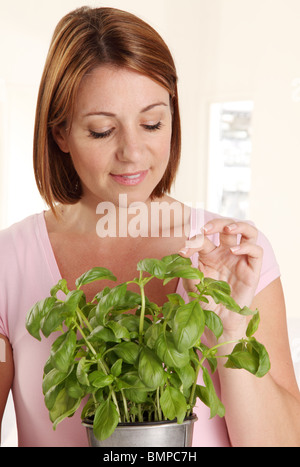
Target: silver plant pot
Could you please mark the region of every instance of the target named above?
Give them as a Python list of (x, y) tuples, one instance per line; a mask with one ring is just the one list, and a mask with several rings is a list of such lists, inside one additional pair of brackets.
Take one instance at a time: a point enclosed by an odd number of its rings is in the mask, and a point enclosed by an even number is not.
[(104, 441), (100, 441), (94, 436), (93, 429), (93, 421), (85, 419), (82, 424), (86, 427), (90, 447), (191, 447), (192, 443), (194, 423), (197, 421), (197, 416), (193, 414), (192, 416), (187, 418), (181, 425), (174, 421), (149, 422), (126, 424), (128, 423), (119, 424), (112, 435)]

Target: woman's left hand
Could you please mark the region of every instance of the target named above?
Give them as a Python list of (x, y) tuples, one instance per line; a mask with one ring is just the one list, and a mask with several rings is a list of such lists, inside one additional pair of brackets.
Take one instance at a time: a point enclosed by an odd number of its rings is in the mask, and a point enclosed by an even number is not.
[[(187, 241), (184, 250), (180, 251), (181, 256), (189, 257), (198, 252), (198, 264), (199, 270), (203, 272), (205, 277), (209, 277), (218, 280), (226, 281), (230, 285), (232, 292), (232, 296), (237, 303), (242, 307), (246, 306), (250, 307), (253, 300), (258, 283), (262, 264), (263, 253), (263, 249), (256, 244), (258, 233), (257, 229), (250, 224), (245, 222), (236, 222), (230, 219), (219, 218), (211, 221), (203, 227), (202, 234), (192, 239)], [(210, 308), (218, 314), (222, 320), (224, 328), (224, 335), (231, 336), (241, 332), (241, 329), (246, 329), (247, 323), (246, 318), (242, 316), (224, 309), (224, 307), (214, 304), (213, 309), (210, 302)], [(183, 283), (187, 292), (193, 291), (195, 287), (195, 282), (191, 280), (184, 280)], [(220, 243), (218, 247), (207, 237), (214, 234), (219, 234)], [(240, 236), (240, 241), (238, 245), (238, 236)]]

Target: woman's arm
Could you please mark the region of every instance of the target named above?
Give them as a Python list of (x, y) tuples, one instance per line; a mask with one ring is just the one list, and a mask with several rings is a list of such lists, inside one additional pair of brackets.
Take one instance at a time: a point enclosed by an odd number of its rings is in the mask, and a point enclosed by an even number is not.
[[(277, 279), (258, 294), (253, 300), (252, 309), (259, 308), (261, 319), (259, 329), (255, 335), (258, 340), (264, 344), (268, 351), (271, 363), (271, 368), (268, 374), (260, 379), (243, 370), (228, 369), (223, 367), (223, 359), (220, 359), (219, 372), (221, 387), (221, 397), (226, 410), (226, 421), (231, 442), (233, 446), (249, 446), (253, 447), (266, 446), (274, 447), (279, 446), (300, 446), (300, 395), (294, 372), (289, 346), (287, 330), (284, 298), (280, 279)], [(232, 349), (223, 347), (222, 354), (230, 353)]]
[(2, 420), (6, 404), (9, 391), (12, 385), (14, 370), (12, 351), (11, 345), (6, 337), (0, 334), (0, 443), (1, 441), (1, 428)]
[[(228, 431), (233, 446), (300, 446), (300, 395), (293, 369), (287, 332), (285, 304), (280, 279), (276, 279), (255, 296), (260, 276), (264, 250), (257, 242), (258, 232), (256, 228), (245, 222), (236, 222), (229, 219), (219, 218), (213, 220), (203, 228), (202, 236), (189, 242), (181, 253), (189, 257), (197, 251), (199, 269), (208, 277), (228, 282), (232, 290), (232, 295), (239, 305), (259, 310), (261, 320), (259, 329), (255, 336), (266, 348), (270, 356), (271, 369), (267, 375), (260, 379), (245, 371), (224, 368), (222, 358), (218, 367), (221, 386), (221, 398), (225, 408)], [(237, 340), (244, 336), (246, 332), (248, 318), (228, 311), (221, 305), (208, 304), (222, 319), (224, 331), (218, 342), (227, 342)], [(211, 234), (218, 234), (220, 241), (218, 247), (207, 237)], [(231, 353), (234, 344), (219, 348), (223, 355)], [(193, 290), (194, 281), (184, 280), (186, 291)], [(212, 336), (207, 336), (210, 344), (213, 343)], [(242, 236), (238, 245), (238, 235)]]

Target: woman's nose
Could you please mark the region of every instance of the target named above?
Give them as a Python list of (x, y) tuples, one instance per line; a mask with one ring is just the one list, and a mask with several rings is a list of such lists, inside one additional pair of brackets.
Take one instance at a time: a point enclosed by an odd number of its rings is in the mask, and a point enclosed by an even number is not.
[(138, 133), (138, 131), (129, 130), (123, 131), (119, 141), (117, 156), (120, 161), (134, 162), (140, 160), (142, 153), (142, 144), (141, 137)]

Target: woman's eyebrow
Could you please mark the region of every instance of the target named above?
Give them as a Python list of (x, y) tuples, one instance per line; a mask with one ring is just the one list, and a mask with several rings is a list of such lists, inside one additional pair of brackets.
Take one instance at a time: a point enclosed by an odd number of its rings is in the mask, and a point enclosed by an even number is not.
[[(102, 111), (93, 111), (84, 115), (83, 117), (96, 116), (101, 116), (116, 117), (116, 114), (110, 112)], [(144, 108), (139, 112), (141, 113), (145, 113), (149, 111), (158, 106), (163, 106), (168, 107), (168, 104), (167, 104), (163, 102), (159, 102), (150, 105)]]
[(159, 103), (152, 104), (143, 109), (142, 109), (140, 113), (144, 113), (148, 111), (149, 111), (155, 107), (159, 106), (163, 106), (168, 107), (168, 106), (169, 105), (164, 102), (157, 102)]

